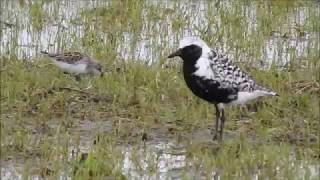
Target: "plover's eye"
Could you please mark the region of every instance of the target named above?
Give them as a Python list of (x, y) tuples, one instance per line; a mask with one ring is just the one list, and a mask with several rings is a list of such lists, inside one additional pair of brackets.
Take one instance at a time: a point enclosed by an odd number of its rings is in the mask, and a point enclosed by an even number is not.
[(188, 48), (188, 49), (192, 51), (196, 49), (196, 46), (195, 45), (191, 45), (186, 47)]

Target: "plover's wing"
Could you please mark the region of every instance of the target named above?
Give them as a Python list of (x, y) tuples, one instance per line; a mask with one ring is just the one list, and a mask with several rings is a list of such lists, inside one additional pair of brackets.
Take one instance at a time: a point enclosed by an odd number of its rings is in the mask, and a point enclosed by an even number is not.
[(87, 55), (79, 52), (74, 52), (56, 53), (50, 53), (43, 51), (41, 51), (41, 53), (46, 54), (51, 58), (55, 59), (57, 61), (64, 62), (70, 64), (86, 63), (91, 60), (90, 59)]
[(220, 84), (221, 88), (232, 88), (236, 89), (241, 92), (251, 92), (257, 90), (258, 90), (262, 91), (266, 93), (266, 95), (276, 95), (276, 93), (264, 87), (257, 84), (248, 74), (243, 71), (237, 66), (233, 64), (227, 56), (219, 54), (212, 50), (212, 56), (209, 56), (210, 66), (213, 72), (213, 76)]

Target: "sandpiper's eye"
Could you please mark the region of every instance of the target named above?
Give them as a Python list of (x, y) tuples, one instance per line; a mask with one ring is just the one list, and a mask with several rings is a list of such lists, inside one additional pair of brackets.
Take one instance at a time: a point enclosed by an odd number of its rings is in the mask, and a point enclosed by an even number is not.
[(102, 66), (101, 65), (97, 65), (96, 68), (97, 70), (101, 71), (102, 70)]

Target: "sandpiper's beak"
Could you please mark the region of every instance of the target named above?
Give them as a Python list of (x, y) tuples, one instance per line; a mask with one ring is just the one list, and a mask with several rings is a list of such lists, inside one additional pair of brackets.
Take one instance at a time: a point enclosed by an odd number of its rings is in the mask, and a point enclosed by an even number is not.
[(181, 56), (182, 52), (182, 49), (178, 49), (178, 50), (172, 53), (168, 56), (168, 58), (172, 58), (176, 56)]

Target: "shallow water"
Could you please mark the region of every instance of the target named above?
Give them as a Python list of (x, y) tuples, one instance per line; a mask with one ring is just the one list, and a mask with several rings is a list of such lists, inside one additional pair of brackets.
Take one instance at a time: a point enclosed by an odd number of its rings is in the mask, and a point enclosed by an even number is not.
[[(122, 164), (122, 173), (129, 179), (139, 179), (143, 180), (150, 179), (158, 180), (171, 179), (181, 179), (181, 177), (186, 177), (189, 179), (206, 179), (209, 177), (202, 175), (201, 164), (199, 169), (197, 164), (189, 161), (187, 157), (187, 153), (183, 145), (172, 141), (162, 141), (158, 142), (148, 142), (143, 144), (131, 146), (121, 146), (122, 152), (124, 158)], [(5, 180), (16, 179), (23, 179), (24, 170), (31, 174), (30, 179), (42, 179), (42, 177), (39, 173), (40, 162), (39, 158), (35, 158), (29, 159), (30, 165), (30, 169), (25, 170), (25, 165), (26, 159), (18, 158), (14, 158), (1, 161), (1, 179)], [(317, 179), (319, 176), (320, 165), (309, 165), (305, 168), (305, 163), (301, 161), (301, 169), (296, 172), (296, 177), (300, 177), (297, 179), (303, 179), (307, 170), (310, 179)], [(73, 172), (71, 166), (66, 165), (66, 171), (61, 173), (59, 179), (72, 179), (69, 172)], [(212, 171), (210, 179), (221, 179), (218, 172)], [(260, 172), (256, 172), (252, 174), (252, 180), (259, 179)], [(87, 153), (90, 146), (80, 147), (82, 153)], [(70, 159), (74, 155), (70, 152)], [(277, 169), (274, 171), (281, 171), (281, 169)], [(138, 162), (135, 160), (138, 159)]]
[[(155, 62), (166, 57), (168, 52), (159, 52), (158, 49), (171, 49), (177, 46), (177, 41), (181, 36), (198, 35), (203, 35), (203, 32), (213, 38), (216, 43), (210, 44), (213, 48), (218, 49), (224, 53), (233, 54), (238, 61), (251, 61), (257, 58), (245, 52), (239, 52), (235, 49), (228, 33), (222, 34), (221, 40), (217, 40), (218, 32), (222, 25), (221, 16), (214, 12), (219, 9), (226, 9), (227, 12), (232, 13), (239, 11), (244, 19), (241, 21), (248, 24), (242, 35), (250, 38), (250, 35), (259, 30), (257, 20), (259, 2), (245, 3), (240, 5), (231, 1), (213, 2), (202, 1), (198, 3), (191, 1), (187, 3), (182, 2), (162, 1), (146, 1), (144, 10), (140, 18), (144, 23), (139, 31), (134, 32), (123, 25), (119, 27), (119, 30), (111, 29), (101, 33), (99, 28), (93, 22), (88, 22), (83, 18), (82, 14), (89, 14), (100, 9), (111, 7), (110, 1), (98, 0), (100, 1), (54, 1), (44, 2), (41, 7), (45, 14), (41, 29), (37, 30), (32, 26), (32, 14), (28, 12), (34, 1), (26, 2), (23, 6), (19, 4), (17, 0), (13, 1), (4, 1), (2, 8), (2, 25), (1, 33), (2, 37), (1, 46), (1, 54), (5, 56), (14, 54), (23, 59), (33, 59), (39, 56), (41, 50), (48, 50), (52, 52), (66, 51), (70, 49), (84, 51), (92, 54), (89, 47), (83, 46), (81, 40), (86, 37), (88, 33), (93, 33), (93, 40), (97, 39), (103, 43), (107, 44), (111, 41), (116, 41), (117, 59), (132, 60), (141, 60), (149, 62)], [(268, 67), (273, 63), (275, 63), (282, 67), (288, 65), (293, 56), (299, 59), (305, 57), (309, 49), (319, 49), (319, 43), (317, 40), (317, 32), (311, 30), (297, 31), (296, 29), (305, 24), (310, 17), (312, 11), (319, 11), (319, 9), (311, 9), (307, 6), (298, 6), (296, 7), (288, 7), (289, 13), (281, 26), (270, 30), (270, 35), (266, 37), (262, 37), (257, 41), (262, 41), (261, 50), (261, 59), (259, 58), (260, 65)], [(185, 15), (186, 26), (180, 27), (181, 31), (172, 30), (173, 19), (169, 17), (180, 14)], [(168, 16), (154, 20), (150, 19), (147, 8), (155, 7), (167, 12)], [(117, 31), (118, 37), (110, 37), (108, 31), (112, 32)], [(214, 21), (210, 24), (212, 17), (208, 18), (208, 11), (213, 15)], [(320, 5), (313, 1), (315, 8)], [(82, 17), (84, 21), (78, 20)]]

